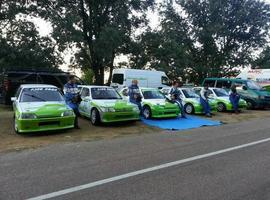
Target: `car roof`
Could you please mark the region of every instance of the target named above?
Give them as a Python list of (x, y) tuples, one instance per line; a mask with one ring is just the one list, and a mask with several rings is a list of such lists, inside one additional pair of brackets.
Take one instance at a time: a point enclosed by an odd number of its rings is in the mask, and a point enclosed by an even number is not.
[(231, 81), (239, 81), (246, 82), (247, 80), (246, 79), (236, 78), (219, 78), (209, 77), (211, 78), (206, 78), (203, 80), (216, 80)]
[(151, 88), (143, 87), (139, 87), (139, 89), (144, 90), (158, 90), (158, 88)]
[(47, 84), (22, 84), (21, 87), (24, 88), (38, 88), (47, 87), (58, 88), (56, 86)]
[(88, 89), (95, 88), (112, 88), (114, 87), (106, 86), (92, 85), (79, 85), (80, 89), (81, 88), (85, 87), (83, 88), (90, 88)]

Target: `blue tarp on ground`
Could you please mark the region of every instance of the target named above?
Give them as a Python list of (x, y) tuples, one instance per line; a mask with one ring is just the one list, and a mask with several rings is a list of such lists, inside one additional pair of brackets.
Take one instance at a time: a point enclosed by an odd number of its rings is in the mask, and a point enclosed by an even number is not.
[(221, 125), (221, 122), (202, 118), (200, 117), (191, 116), (187, 116), (187, 119), (183, 118), (163, 119), (142, 119), (143, 122), (148, 125), (158, 127), (162, 129), (173, 130), (183, 130), (201, 127), (204, 126), (216, 126)]

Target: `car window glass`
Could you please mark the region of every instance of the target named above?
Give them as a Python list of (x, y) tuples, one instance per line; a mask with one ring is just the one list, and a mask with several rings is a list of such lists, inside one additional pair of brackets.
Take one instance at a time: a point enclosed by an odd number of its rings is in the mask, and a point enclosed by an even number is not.
[(50, 84), (55, 86), (59, 88), (62, 88), (62, 85), (55, 76), (51, 75), (47, 75), (41, 74), (40, 76), (42, 80), (42, 83), (46, 84)]
[(90, 90), (87, 88), (83, 88), (81, 92), (81, 97), (86, 97), (90, 95)]
[(210, 87), (214, 87), (215, 86), (215, 82), (217, 81), (213, 80), (205, 80), (204, 82), (204, 86), (208, 85)]
[(53, 88), (46, 87), (42, 88), (27, 88), (23, 89), (22, 93), (20, 97), (20, 102), (34, 102), (59, 101), (64, 101), (63, 97), (57, 88)]
[(215, 91), (216, 96), (221, 97), (225, 97), (229, 95), (226, 90), (218, 88), (217, 89), (213, 89), (214, 93)]
[(113, 74), (112, 82), (115, 83), (121, 84), (122, 85), (124, 81), (124, 74)]
[(182, 89), (182, 91), (185, 97), (188, 98), (195, 98), (199, 97), (198, 94), (196, 94), (194, 90), (190, 89)]
[(170, 80), (167, 78), (169, 77), (163, 76), (161, 78), (161, 83), (164, 85), (170, 85)]
[(91, 93), (92, 99), (122, 99), (122, 97), (112, 88), (91, 88)]
[(142, 92), (144, 99), (162, 99), (166, 98), (164, 96), (160, 91), (156, 90), (142, 90)]
[(218, 88), (222, 88), (229, 89), (231, 86), (231, 81), (225, 80), (217, 80), (216, 87)]

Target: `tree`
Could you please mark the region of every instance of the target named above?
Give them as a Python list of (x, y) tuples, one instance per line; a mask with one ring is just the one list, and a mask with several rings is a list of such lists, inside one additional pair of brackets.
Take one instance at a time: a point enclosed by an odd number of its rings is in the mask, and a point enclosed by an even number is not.
[(261, 53), (257, 59), (256, 59), (252, 65), (253, 68), (268, 69), (270, 68), (270, 48), (268, 45)]
[(38, 2), (39, 6), (38, 11), (41, 17), (51, 22), (53, 29), (53, 37), (59, 46), (60, 50), (63, 50), (72, 46), (78, 50), (73, 61), (78, 63), (82, 68), (91, 69), (93, 70), (95, 77), (95, 84), (104, 84), (104, 72), (106, 68), (113, 69), (115, 57), (125, 51), (128, 45), (132, 40), (133, 31), (146, 23), (145, 11), (154, 4), (154, 0), (101, 0), (97, 1), (93, 0), (43, 0)]
[(157, 36), (150, 36), (145, 48), (150, 50), (146, 52), (150, 59), (148, 63), (151, 67), (164, 70), (172, 73), (172, 76), (182, 76), (182, 78), (198, 83), (204, 78), (208, 76), (222, 77), (234, 74), (235, 69), (252, 63), (254, 59), (253, 52), (263, 47), (267, 43), (266, 39), (269, 33), (270, 11), (269, 5), (257, 0), (178, 0), (174, 6), (167, 4), (162, 5), (161, 20), (161, 29), (151, 33)]
[(39, 68), (55, 68), (59, 66), (62, 62), (62, 61), (55, 48), (55, 45), (52, 40), (48, 37), (41, 37), (38, 32), (34, 24), (25, 18), (32, 8), (33, 7), (26, 4), (21, 4), (15, 1), (9, 1), (5, 0), (0, 2), (0, 46), (1, 44), (0, 53), (0, 65), (2, 69), (7, 69), (11, 67), (14, 69), (14, 65), (21, 68), (30, 68), (34, 69)]

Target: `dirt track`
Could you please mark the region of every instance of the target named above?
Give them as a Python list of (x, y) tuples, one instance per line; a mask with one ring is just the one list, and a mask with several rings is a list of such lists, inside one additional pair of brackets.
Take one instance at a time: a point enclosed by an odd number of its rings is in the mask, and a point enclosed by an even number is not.
[[(140, 122), (128, 122), (118, 124), (95, 127), (90, 124), (89, 120), (85, 119), (80, 119), (81, 130), (72, 130), (44, 133), (27, 134), (19, 135), (15, 134), (13, 127), (13, 113), (11, 108), (9, 107), (0, 106), (0, 152), (9, 151), (17, 151), (30, 148), (37, 148), (39, 147), (57, 143), (65, 143), (81, 141), (90, 141), (104, 139), (110, 139), (124, 136), (132, 134), (144, 134), (155, 133), (163, 131), (163, 130), (153, 127), (148, 126)], [(229, 113), (216, 113), (213, 119), (222, 121), (224, 123), (234, 123), (252, 119), (257, 118), (261, 118), (270, 117), (270, 111), (264, 110), (262, 111), (245, 111), (238, 115), (233, 114)], [(181, 133), (188, 133), (188, 131), (185, 131)]]

